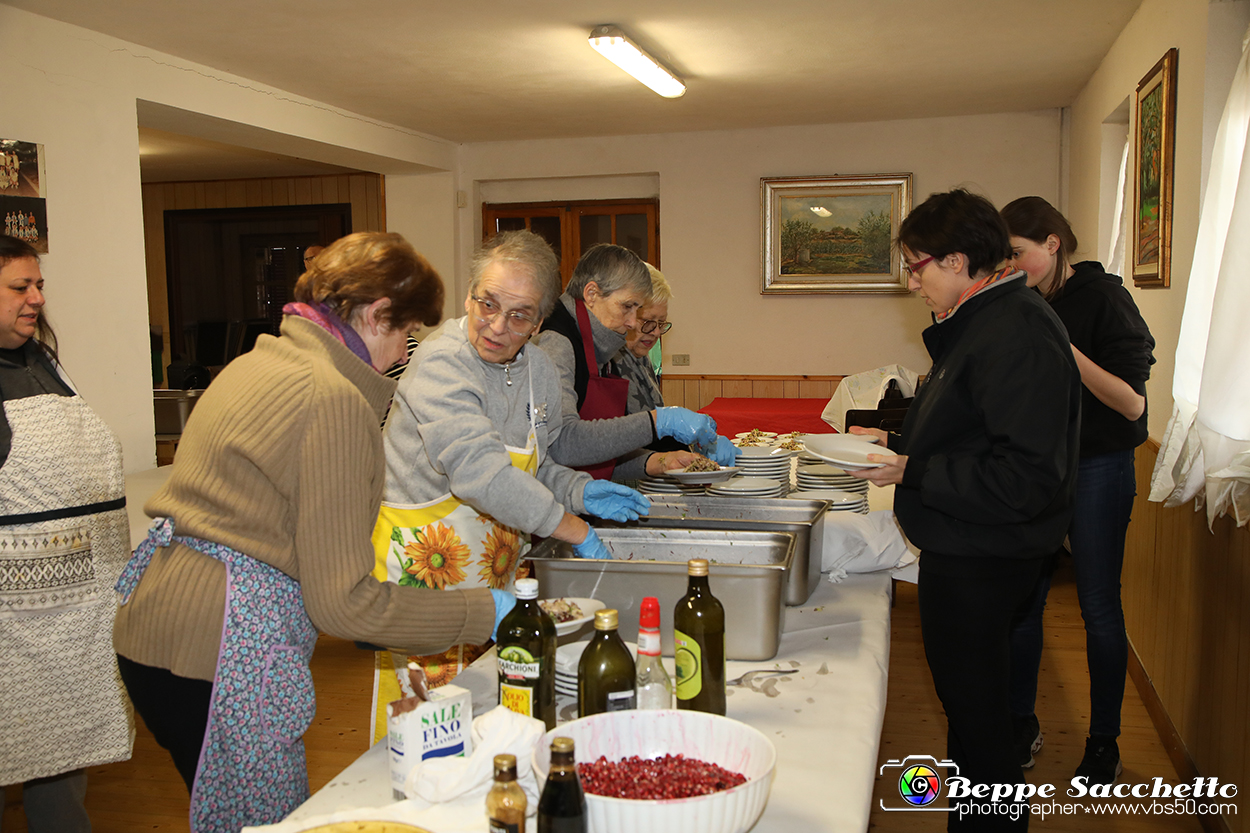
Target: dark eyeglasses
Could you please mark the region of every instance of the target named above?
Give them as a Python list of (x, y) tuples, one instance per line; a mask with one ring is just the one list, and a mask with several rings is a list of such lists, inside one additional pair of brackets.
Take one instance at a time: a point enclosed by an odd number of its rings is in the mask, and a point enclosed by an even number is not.
[(668, 332), (673, 325), (671, 321), (660, 321), (652, 319), (639, 320), (639, 328), (642, 333), (647, 334), (654, 332), (658, 329), (658, 334), (662, 335)]

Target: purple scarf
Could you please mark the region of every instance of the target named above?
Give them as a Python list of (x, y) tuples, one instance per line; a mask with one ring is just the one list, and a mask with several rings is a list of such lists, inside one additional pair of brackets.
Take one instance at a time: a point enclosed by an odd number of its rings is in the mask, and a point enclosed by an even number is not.
[(290, 302), (283, 307), (283, 314), (297, 316), (313, 322), (328, 332), (347, 347), (359, 358), (372, 367), (371, 356), (362, 338), (351, 326), (347, 324), (327, 305), (323, 303), (311, 305), (300, 302)]

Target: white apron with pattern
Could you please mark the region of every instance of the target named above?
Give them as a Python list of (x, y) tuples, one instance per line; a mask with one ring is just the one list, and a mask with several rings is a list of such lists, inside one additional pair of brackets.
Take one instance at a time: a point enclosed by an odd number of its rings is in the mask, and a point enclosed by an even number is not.
[[(380, 581), (391, 581), (403, 585), (455, 590), (489, 588), (513, 591), (516, 568), (530, 545), (528, 536), (481, 513), (449, 492), (427, 503), (416, 505), (382, 503), (373, 536), (376, 561), (373, 575)], [(394, 658), (389, 651), (379, 652), (375, 660), (373, 742), (387, 736), (386, 704), (402, 697), (394, 671), (394, 662), (415, 661), (423, 665), (431, 688), (448, 683), (487, 649), (481, 646), (456, 644), (441, 654)], [(504, 445), (514, 466), (534, 476), (541, 462), (537, 445), (532, 376), (529, 380), (529, 431), (525, 448)]]
[[(117, 604), (113, 586), (129, 556), (129, 522), (124, 508), (89, 515), (0, 526), (0, 718), (0, 784), (9, 784), (130, 758), (134, 719), (118, 671), (111, 639)], [(125, 498), (121, 446), (109, 429), (80, 397), (45, 394), (2, 403), (13, 434), (12, 448), (0, 471), (0, 515), (11, 516), (91, 505)]]

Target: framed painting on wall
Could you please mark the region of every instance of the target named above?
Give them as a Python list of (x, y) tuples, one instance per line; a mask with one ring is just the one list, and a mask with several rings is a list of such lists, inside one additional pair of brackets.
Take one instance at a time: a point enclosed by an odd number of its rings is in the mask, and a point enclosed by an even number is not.
[(3, 234), (23, 240), (42, 253), (48, 253), (48, 244), (43, 145), (11, 139), (0, 139), (0, 214), (4, 219)]
[(1133, 233), (1132, 277), (1136, 286), (1167, 288), (1170, 284), (1170, 270), (1177, 65), (1178, 50), (1172, 47), (1137, 85), (1135, 100)]
[(912, 204), (911, 173), (761, 178), (762, 227), (762, 271), (761, 294), (907, 293), (907, 282), (900, 257), (891, 251), (891, 242), (897, 235), (899, 226)]

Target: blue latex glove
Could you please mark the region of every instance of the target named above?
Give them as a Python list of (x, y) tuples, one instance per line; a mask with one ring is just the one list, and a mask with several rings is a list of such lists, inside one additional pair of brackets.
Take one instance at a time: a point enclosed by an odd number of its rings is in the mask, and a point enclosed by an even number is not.
[(600, 539), (593, 528), (588, 528), (587, 536), (581, 544), (572, 545), (575, 556), (579, 558), (598, 559), (610, 559), (612, 556)]
[(730, 440), (723, 436), (718, 436), (715, 448), (707, 456), (719, 465), (723, 467), (730, 467), (735, 465), (737, 457), (741, 454), (741, 450), (733, 444)]
[(620, 522), (630, 521), (649, 513), (650, 500), (635, 490), (618, 483), (602, 480), (592, 480), (585, 486), (582, 499), (586, 512), (597, 517)]
[(715, 421), (709, 417), (680, 407), (661, 407), (656, 410), (656, 432), (659, 437), (670, 437), (681, 443), (692, 446), (693, 450), (703, 454), (702, 448), (710, 450), (716, 447), (717, 438)]
[(505, 616), (515, 607), (516, 601), (515, 596), (507, 591), (491, 589), (491, 593), (494, 599), (496, 611), (494, 628), (491, 636), (492, 640), (496, 638), (499, 626)]

